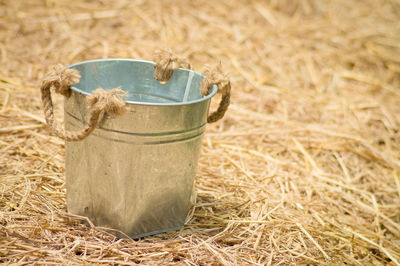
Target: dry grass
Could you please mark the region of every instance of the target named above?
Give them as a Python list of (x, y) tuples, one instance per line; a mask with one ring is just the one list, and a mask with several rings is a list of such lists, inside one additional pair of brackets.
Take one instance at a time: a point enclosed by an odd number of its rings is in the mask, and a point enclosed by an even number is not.
[[(23, 264), (31, 263), (48, 264), (88, 263), (164, 265), (170, 263), (193, 265), (206, 264), (240, 265), (249, 264), (309, 264), (400, 265), (400, 2), (396, 0), (356, 0), (182, 1), (178, 0), (150, 1), (12, 0), (0, 0), (0, 262)], [(196, 179), (197, 201), (183, 230), (134, 241), (116, 238), (107, 232), (82, 225), (79, 218), (66, 213), (64, 170), (64, 144), (46, 130), (42, 113), (38, 87), (47, 67), (56, 63), (68, 64), (94, 58), (121, 57), (150, 59), (154, 49), (171, 46), (178, 54), (187, 56), (198, 71), (205, 64), (221, 61), (233, 84), (232, 104), (224, 120), (208, 126)], [(59, 103), (57, 117), (62, 122), (62, 107)]]

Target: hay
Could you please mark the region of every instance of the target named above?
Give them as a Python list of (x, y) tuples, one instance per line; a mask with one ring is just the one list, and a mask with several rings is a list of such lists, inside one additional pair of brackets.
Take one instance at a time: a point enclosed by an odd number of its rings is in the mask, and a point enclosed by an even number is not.
[[(130, 1), (126, 0), (78, 1), (40, 1), (2, 0), (0, 6), (0, 263), (76, 264), (89, 263), (126, 264), (139, 263), (151, 265), (180, 264), (191, 265), (206, 264), (243, 265), (314, 264), (399, 265), (400, 259), (400, 59), (400, 3), (395, 0), (358, 1), (354, 0), (230, 1)], [(168, 47), (189, 59), (197, 71), (205, 64), (222, 62), (225, 71), (229, 72), (233, 86), (231, 104), (224, 120), (208, 126), (196, 179), (196, 200), (183, 230), (150, 237), (137, 241), (116, 238), (107, 229), (84, 225), (83, 219), (66, 213), (64, 170), (64, 144), (45, 129), (40, 102), (39, 85), (49, 65), (59, 63), (68, 64), (88, 59), (111, 57), (151, 58), (153, 50)], [(60, 103), (56, 111), (57, 121), (63, 121)]]

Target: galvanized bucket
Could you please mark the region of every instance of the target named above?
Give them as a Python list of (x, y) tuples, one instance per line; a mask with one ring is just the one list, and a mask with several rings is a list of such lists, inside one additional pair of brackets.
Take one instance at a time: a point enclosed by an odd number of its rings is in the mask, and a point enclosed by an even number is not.
[(88, 61), (75, 64), (68, 67), (77, 70), (81, 73), (80, 82), (71, 87), (73, 93), (65, 101), (65, 122), (66, 130), (79, 130), (87, 123), (88, 115), (86, 96), (99, 87), (106, 89), (119, 87), (128, 93), (124, 99), (128, 106), (128, 112), (121, 116), (106, 115), (99, 123), (91, 135), (82, 141), (66, 143), (66, 175), (68, 212), (88, 217), (95, 225), (114, 228), (133, 238), (137, 238), (182, 228), (188, 212), (195, 174), (201, 146), (201, 141), (206, 125), (210, 101), (217, 91), (217, 86), (213, 86), (209, 94), (202, 97), (199, 88), (204, 76), (194, 71), (183, 69), (176, 69), (167, 83), (163, 84), (153, 78), (154, 63), (148, 61), (124, 59), (105, 59)]

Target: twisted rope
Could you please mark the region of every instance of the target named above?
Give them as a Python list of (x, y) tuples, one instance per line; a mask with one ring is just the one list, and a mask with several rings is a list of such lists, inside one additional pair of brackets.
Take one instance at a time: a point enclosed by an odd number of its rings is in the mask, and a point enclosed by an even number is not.
[[(126, 104), (122, 98), (126, 93), (118, 88), (107, 91), (100, 88), (93, 91), (91, 95), (87, 96), (87, 100), (89, 112), (88, 124), (82, 130), (74, 132), (68, 131), (56, 122), (54, 118), (53, 105), (51, 95), (51, 88), (54, 88), (56, 92), (61, 94), (68, 98), (71, 94), (70, 86), (80, 81), (80, 73), (74, 69), (68, 69), (61, 65), (56, 65), (50, 69), (41, 85), (41, 95), (46, 121), (49, 126), (57, 136), (67, 141), (80, 141), (90, 135), (97, 125), (101, 115), (105, 113), (117, 115), (123, 114), (126, 110)], [(231, 84), (226, 75), (222, 71), (220, 64), (212, 68), (209, 67), (204, 71), (205, 77), (202, 81), (200, 89), (201, 94), (205, 96), (209, 94), (213, 85), (218, 85), (218, 92), (222, 94), (220, 103), (216, 111), (210, 114), (207, 119), (207, 123), (212, 123), (217, 121), (223, 117), (228, 108), (230, 101)], [(175, 69), (180, 67), (191, 68), (191, 66), (185, 59), (175, 56), (169, 51), (156, 51), (155, 58), (156, 63), (154, 77), (158, 80), (162, 82), (168, 81)]]
[(121, 97), (126, 93), (118, 88), (108, 91), (99, 88), (93, 91), (91, 95), (87, 96), (88, 107), (90, 112), (89, 115), (88, 123), (82, 130), (74, 132), (65, 130), (66, 129), (57, 123), (54, 118), (53, 105), (51, 95), (51, 88), (54, 87), (56, 92), (61, 94), (67, 97), (71, 96), (70, 86), (80, 81), (80, 75), (78, 71), (74, 69), (68, 69), (61, 65), (56, 65), (48, 72), (41, 86), (41, 97), (43, 105), (45, 118), (47, 123), (53, 132), (59, 137), (67, 141), (80, 141), (87, 137), (95, 128), (98, 123), (100, 115), (105, 112), (109, 114), (120, 115), (126, 112), (125, 103)]
[(178, 68), (184, 68), (191, 69), (191, 65), (188, 62), (186, 58), (180, 57), (179, 57), (170, 51), (168, 50), (157, 50), (154, 54), (153, 60), (156, 62), (154, 74), (154, 78), (161, 82), (166, 82), (169, 80), (172, 75), (174, 70)]
[(229, 107), (230, 101), (231, 84), (226, 74), (223, 73), (221, 63), (213, 67), (208, 66), (203, 72), (205, 76), (201, 83), (200, 87), (200, 91), (203, 96), (208, 95), (211, 91), (213, 85), (218, 85), (218, 93), (221, 93), (221, 100), (218, 109), (209, 115), (207, 119), (207, 123), (213, 123), (221, 119), (224, 115)]
[[(210, 92), (213, 84), (218, 86), (218, 93), (221, 93), (221, 101), (217, 110), (208, 116), (207, 122), (210, 123), (216, 122), (222, 118), (226, 112), (230, 103), (230, 99), (231, 85), (229, 80), (227, 76), (223, 73), (222, 69), (221, 64), (214, 67), (207, 67), (204, 73), (205, 77), (202, 81), (200, 91), (203, 96), (207, 96)], [(187, 61), (186, 59), (177, 56), (170, 51), (164, 50), (159, 50), (155, 52), (154, 59), (156, 63), (155, 68), (154, 77), (161, 82), (165, 82), (169, 80), (172, 75), (174, 70), (181, 67), (191, 69), (191, 65)]]

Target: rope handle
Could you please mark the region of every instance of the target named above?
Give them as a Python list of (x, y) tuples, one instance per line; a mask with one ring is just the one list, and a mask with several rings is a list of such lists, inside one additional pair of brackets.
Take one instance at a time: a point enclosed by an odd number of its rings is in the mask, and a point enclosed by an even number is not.
[(219, 104), (218, 109), (209, 115), (207, 119), (207, 123), (213, 123), (223, 118), (229, 106), (230, 102), (231, 85), (230, 81), (227, 76), (223, 73), (221, 68), (221, 64), (214, 67), (207, 67), (204, 73), (205, 77), (202, 81), (200, 87), (200, 91), (203, 96), (208, 95), (211, 91), (213, 85), (218, 85), (218, 92), (221, 93), (221, 100)]
[(56, 122), (54, 118), (53, 106), (51, 94), (51, 88), (54, 87), (56, 92), (61, 94), (68, 98), (72, 95), (69, 87), (80, 81), (80, 73), (74, 69), (68, 69), (61, 65), (56, 65), (50, 69), (42, 83), (40, 90), (41, 90), (41, 96), (46, 122), (57, 136), (67, 141), (79, 141), (84, 139), (90, 135), (98, 123), (102, 114), (106, 113), (116, 115), (122, 115), (126, 110), (126, 104), (122, 98), (126, 93), (119, 88), (116, 88), (109, 91), (99, 88), (93, 91), (92, 94), (86, 97), (90, 113), (89, 114), (88, 124), (84, 128), (79, 131), (68, 131)]
[[(80, 72), (74, 69), (69, 69), (60, 64), (51, 68), (43, 81), (40, 89), (45, 118), (47, 123), (55, 134), (66, 141), (79, 141), (84, 139), (89, 136), (96, 127), (102, 114), (107, 113), (113, 115), (122, 115), (126, 110), (126, 103), (122, 98), (126, 93), (118, 87), (109, 91), (99, 88), (93, 91), (90, 95), (86, 97), (89, 110), (89, 116), (88, 123), (84, 128), (79, 131), (68, 131), (55, 121), (51, 93), (51, 88), (54, 87), (55, 91), (68, 98), (71, 96), (71, 86), (80, 81)], [(218, 92), (222, 94), (218, 109), (209, 115), (207, 119), (207, 123), (212, 123), (217, 121), (223, 117), (228, 108), (230, 101), (231, 84), (227, 76), (223, 73), (220, 64), (215, 67), (206, 69), (204, 73), (206, 77), (202, 81), (200, 89), (201, 94), (205, 96), (209, 94), (213, 85), (218, 85)], [(154, 58), (156, 62), (154, 77), (161, 82), (167, 82), (172, 75), (174, 70), (180, 67), (191, 69), (191, 65), (183, 58), (178, 57), (174, 55), (169, 51), (162, 50), (157, 51)]]
[[(207, 119), (207, 123), (213, 123), (223, 118), (229, 106), (230, 102), (231, 84), (227, 76), (223, 73), (221, 64), (214, 67), (207, 67), (204, 73), (205, 77), (202, 81), (200, 91), (203, 96), (207, 96), (211, 91), (213, 85), (218, 85), (218, 93), (222, 94), (218, 109), (209, 115)], [(185, 58), (179, 57), (174, 54), (169, 50), (156, 50), (153, 60), (156, 62), (154, 74), (154, 78), (161, 82), (165, 82), (169, 80), (172, 75), (174, 70), (178, 68), (184, 68), (191, 69), (191, 66)]]

